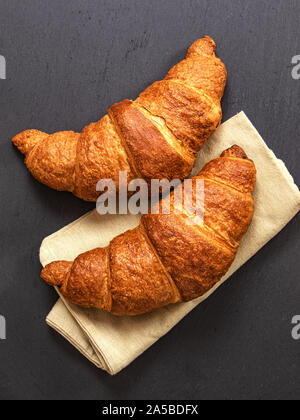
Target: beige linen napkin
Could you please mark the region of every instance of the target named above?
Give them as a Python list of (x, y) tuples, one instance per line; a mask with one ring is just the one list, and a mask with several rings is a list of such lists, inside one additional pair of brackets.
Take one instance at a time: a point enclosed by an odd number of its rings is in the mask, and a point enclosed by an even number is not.
[[(47, 317), (47, 323), (65, 337), (84, 355), (97, 366), (112, 374), (116, 374), (141, 354), (175, 325), (196, 306), (211, 294), (242, 265), (282, 229), (300, 211), (300, 193), (291, 176), (282, 161), (278, 160), (259, 135), (243, 112), (222, 125), (201, 151), (194, 170), (195, 174), (210, 160), (220, 155), (222, 151), (235, 144), (242, 146), (250, 158), (254, 160), (257, 168), (257, 186), (255, 192), (256, 211), (252, 225), (243, 239), (237, 256), (229, 272), (218, 285), (205, 296), (189, 303), (172, 305), (142, 316), (131, 318), (117, 318), (99, 310), (91, 310), (83, 309), (65, 301), (61, 298)], [(139, 216), (100, 216), (93, 211), (43, 241), (40, 252), (40, 259), (43, 266), (54, 260), (63, 259), (72, 260), (79, 254), (95, 247), (106, 246), (113, 237), (137, 225), (139, 221)]]

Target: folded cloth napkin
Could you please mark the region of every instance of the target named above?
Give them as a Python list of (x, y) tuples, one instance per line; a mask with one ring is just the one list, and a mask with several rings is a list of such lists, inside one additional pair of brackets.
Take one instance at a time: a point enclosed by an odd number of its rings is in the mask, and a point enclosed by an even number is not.
[[(248, 232), (242, 240), (238, 254), (228, 274), (206, 295), (188, 303), (172, 305), (142, 316), (118, 318), (99, 310), (80, 308), (60, 298), (48, 316), (47, 323), (65, 337), (85, 356), (97, 366), (112, 374), (118, 373), (166, 333), (196, 306), (203, 301), (283, 228), (300, 211), (300, 193), (291, 176), (285, 166), (266, 145), (244, 113), (240, 113), (221, 126), (201, 151), (193, 173), (197, 173), (210, 160), (219, 156), (221, 152), (236, 143), (244, 148), (249, 158), (253, 159), (257, 168), (257, 186), (255, 190), (255, 202), (256, 206), (254, 219)], [(55, 260), (63, 259), (72, 260), (80, 253), (96, 247), (106, 246), (113, 237), (139, 224), (139, 216), (100, 216), (97, 212), (93, 211), (56, 233), (43, 240), (40, 252), (40, 259), (43, 266)]]

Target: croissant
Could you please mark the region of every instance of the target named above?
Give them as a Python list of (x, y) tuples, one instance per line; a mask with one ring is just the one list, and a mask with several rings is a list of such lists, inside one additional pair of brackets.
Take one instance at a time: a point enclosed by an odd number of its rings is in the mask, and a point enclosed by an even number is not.
[(189, 48), (186, 58), (170, 70), (164, 80), (156, 82), (146, 89), (135, 101), (125, 100), (112, 106), (102, 119), (85, 127), (81, 134), (70, 131), (60, 132), (50, 135), (37, 130), (28, 130), (19, 134), (12, 139), (13, 144), (26, 156), (25, 162), (29, 170), (38, 181), (56, 190), (72, 192), (76, 196), (87, 201), (96, 201), (99, 194), (96, 190), (97, 183), (102, 179), (112, 179), (119, 189), (119, 171), (126, 171), (128, 175), (128, 182), (137, 178), (144, 178), (148, 183), (152, 179), (185, 179), (191, 172), (197, 153), (221, 123), (222, 112), (220, 103), (226, 83), (227, 75), (225, 66), (215, 54), (216, 43), (208, 36), (198, 40)]
[(139, 227), (115, 238), (108, 247), (95, 249), (78, 256), (74, 262), (58, 261), (49, 264), (42, 270), (41, 277), (50, 285), (59, 287), (63, 296), (75, 304), (85, 307), (99, 308), (118, 316), (131, 316), (145, 313), (172, 303), (188, 301), (205, 294), (225, 275), (232, 263), (238, 250), (239, 242), (251, 223), (254, 212), (254, 204), (252, 194), (256, 181), (256, 171), (254, 163), (248, 159), (244, 151), (239, 146), (233, 146), (218, 158), (208, 163), (194, 180), (201, 179), (204, 183), (204, 223), (200, 225), (190, 223), (190, 215), (184, 211), (180, 214), (172, 204), (170, 214), (146, 214), (141, 220)]

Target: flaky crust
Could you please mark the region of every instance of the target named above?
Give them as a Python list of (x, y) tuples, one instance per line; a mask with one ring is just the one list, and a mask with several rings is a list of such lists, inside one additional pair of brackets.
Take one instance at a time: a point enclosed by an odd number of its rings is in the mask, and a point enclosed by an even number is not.
[(232, 263), (238, 250), (239, 242), (251, 223), (254, 212), (254, 204), (252, 194), (256, 181), (256, 171), (254, 163), (248, 159), (244, 151), (239, 146), (233, 146), (218, 158), (208, 163), (194, 180), (201, 179), (204, 183), (204, 223), (200, 225), (190, 223), (190, 215), (184, 212), (178, 213), (171, 193), (171, 214), (149, 214), (144, 216), (139, 227), (115, 238), (107, 248), (101, 248), (87, 252), (81, 255), (72, 263), (65, 261), (56, 261), (46, 266), (40, 275), (48, 284), (60, 287), (61, 293), (72, 302), (82, 306), (102, 309), (119, 316), (129, 316), (141, 314), (172, 303), (188, 301), (205, 294), (225, 275)]
[(96, 201), (99, 194), (96, 190), (97, 183), (102, 179), (113, 179), (118, 187), (119, 171), (128, 171), (128, 182), (135, 178), (145, 178), (149, 183), (151, 179), (184, 179), (190, 174), (197, 153), (221, 122), (222, 114), (220, 103), (225, 87), (227, 75), (225, 66), (215, 54), (215, 42), (208, 36), (196, 41), (190, 48), (185, 59), (170, 70), (164, 80), (154, 83), (142, 93), (136, 101), (126, 100), (111, 107), (106, 115), (99, 121), (84, 128), (81, 134), (70, 131), (61, 132), (50, 135), (37, 130), (27, 130), (14, 137), (11, 142), (26, 156), (25, 162), (29, 170), (36, 179), (53, 189), (69, 191), (78, 197), (88, 201)]

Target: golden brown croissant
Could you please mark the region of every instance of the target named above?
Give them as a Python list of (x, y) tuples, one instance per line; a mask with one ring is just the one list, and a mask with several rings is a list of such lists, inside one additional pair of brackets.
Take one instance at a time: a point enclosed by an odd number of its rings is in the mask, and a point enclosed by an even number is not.
[(204, 221), (203, 225), (191, 224), (189, 214), (185, 213), (178, 214), (174, 206), (175, 200), (171, 200), (171, 214), (148, 214), (142, 218), (140, 226), (114, 239), (108, 247), (95, 249), (78, 256), (74, 262), (56, 261), (46, 266), (40, 275), (48, 284), (59, 287), (62, 295), (79, 306), (99, 308), (119, 316), (128, 316), (141, 314), (172, 303), (188, 301), (205, 294), (226, 274), (234, 259), (241, 239), (251, 223), (254, 211), (254, 204), (252, 194), (256, 181), (256, 171), (254, 163), (248, 159), (244, 151), (239, 146), (233, 146), (218, 158), (208, 163), (194, 180), (201, 178), (204, 182)]
[(190, 173), (193, 166), (196, 154), (220, 124), (222, 117), (220, 102), (224, 91), (227, 75), (225, 66), (215, 54), (215, 43), (209, 36), (196, 41), (189, 49), (186, 58), (170, 70), (164, 80), (156, 82), (146, 89), (134, 102), (129, 100), (113, 105), (102, 119), (85, 127), (81, 134), (70, 131), (60, 132), (50, 135), (37, 130), (27, 130), (14, 137), (12, 141), (25, 156), (28, 169), (37, 180), (52, 188), (71, 192), (78, 197), (88, 201), (96, 201), (99, 194), (96, 190), (97, 183), (102, 179), (113, 179), (118, 187), (120, 171), (128, 171), (128, 182), (135, 178), (143, 178), (148, 182), (152, 179), (185, 179)]

